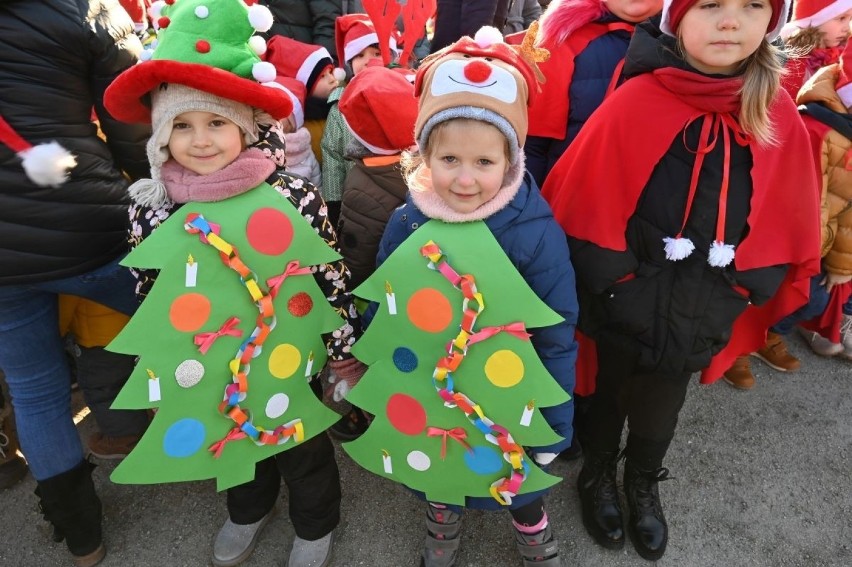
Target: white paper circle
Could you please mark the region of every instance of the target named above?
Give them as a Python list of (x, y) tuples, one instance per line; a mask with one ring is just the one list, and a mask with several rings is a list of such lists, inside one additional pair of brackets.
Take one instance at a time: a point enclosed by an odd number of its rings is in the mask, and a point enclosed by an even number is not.
[(266, 407), (266, 414), (269, 418), (274, 419), (279, 417), (285, 413), (289, 405), (289, 399), (287, 395), (282, 393), (279, 393), (272, 396), (268, 401)]
[(178, 384), (184, 388), (189, 388), (194, 386), (200, 382), (204, 375), (205, 370), (203, 364), (197, 360), (189, 359), (181, 363), (175, 370), (175, 377)]
[(407, 461), (410, 467), (418, 471), (425, 471), (429, 469), (431, 465), (430, 458), (426, 454), (421, 451), (411, 451), (407, 457)]

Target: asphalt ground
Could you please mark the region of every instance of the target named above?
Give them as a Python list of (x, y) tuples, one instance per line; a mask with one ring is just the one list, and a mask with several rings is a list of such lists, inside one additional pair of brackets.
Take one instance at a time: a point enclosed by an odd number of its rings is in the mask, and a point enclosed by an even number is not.
[[(675, 479), (659, 485), (670, 530), (669, 547), (659, 566), (737, 566), (806, 567), (852, 565), (852, 363), (814, 356), (798, 336), (790, 340), (791, 351), (803, 359), (802, 370), (785, 375), (754, 361), (758, 385), (745, 393), (720, 382), (708, 387), (692, 384), (666, 464)], [(108, 480), (115, 463), (103, 461), (93, 475), (104, 506), (107, 554), (102, 566), (201, 566), (210, 564), (212, 539), (226, 517), (225, 494), (216, 492), (214, 481), (144, 486), (114, 485)], [(363, 471), (338, 449), (344, 494), (342, 520), (337, 530), (332, 566), (417, 566), (424, 535), (423, 505), (402, 487)], [(37, 510), (33, 479), (29, 477), (0, 494), (0, 567), (71, 565), (65, 545), (53, 543)], [(552, 471), (565, 479), (548, 496), (547, 507), (565, 566), (630, 566), (646, 564), (628, 543), (621, 552), (599, 548), (582, 529), (575, 483), (581, 462), (557, 461)], [(465, 513), (458, 567), (520, 567), (507, 512), (471, 512)], [(268, 524), (246, 566), (285, 566), (294, 535), (286, 513), (285, 489), (276, 515)], [(90, 417), (78, 424), (83, 440), (94, 430)], [(79, 394), (74, 395), (77, 410), (83, 405)]]

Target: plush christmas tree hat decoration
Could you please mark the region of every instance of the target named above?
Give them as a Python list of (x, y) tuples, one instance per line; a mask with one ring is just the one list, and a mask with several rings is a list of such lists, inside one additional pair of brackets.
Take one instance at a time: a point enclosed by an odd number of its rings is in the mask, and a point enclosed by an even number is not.
[(22, 161), (23, 168), (28, 178), (34, 183), (41, 186), (57, 186), (61, 184), (67, 179), (68, 171), (76, 165), (76, 158), (58, 143), (54, 141), (33, 146), (23, 138), (8, 124), (4, 118), (0, 116), (0, 142), (13, 150)]
[(290, 115), (292, 111), (291, 99), (281, 90), (270, 87), (276, 76), (275, 67), (258, 56), (266, 51), (266, 41), (253, 33), (266, 31), (272, 26), (272, 15), (267, 7), (255, 4), (250, 7), (240, 0), (166, 0), (155, 5), (154, 9), (160, 29), (156, 47), (147, 59), (121, 74), (106, 91), (105, 104), (114, 117), (126, 122), (150, 122), (151, 113), (147, 95), (162, 83), (176, 83), (263, 110), (276, 120)]

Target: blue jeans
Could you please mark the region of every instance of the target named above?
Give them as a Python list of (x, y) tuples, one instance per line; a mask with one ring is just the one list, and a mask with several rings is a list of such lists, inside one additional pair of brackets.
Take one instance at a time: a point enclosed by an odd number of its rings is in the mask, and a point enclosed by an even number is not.
[(83, 449), (71, 415), (70, 390), (70, 370), (58, 324), (58, 294), (67, 294), (87, 298), (129, 315), (133, 313), (138, 305), (135, 295), (135, 280), (127, 268), (119, 266), (117, 260), (82, 275), (57, 280), (28, 284), (0, 286), (0, 367), (4, 372), (14, 406), (20, 446), (27, 459), (35, 480), (44, 480), (72, 469), (83, 460)]
[(846, 303), (843, 307), (843, 314), (848, 315), (852, 316), (852, 296), (850, 296)]
[(773, 332), (782, 335), (788, 335), (798, 323), (804, 322), (819, 316), (824, 312), (829, 302), (830, 295), (820, 283), (826, 277), (824, 272), (812, 277), (810, 284), (810, 296), (808, 302), (796, 311), (782, 319), (769, 329)]

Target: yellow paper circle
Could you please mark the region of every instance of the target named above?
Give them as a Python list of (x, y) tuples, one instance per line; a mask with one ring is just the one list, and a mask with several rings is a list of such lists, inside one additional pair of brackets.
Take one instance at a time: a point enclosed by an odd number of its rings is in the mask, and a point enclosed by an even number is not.
[(485, 373), (488, 380), (498, 387), (506, 388), (514, 386), (523, 379), (524, 371), (524, 366), (523, 362), (519, 356), (510, 350), (500, 350), (493, 353), (488, 359), (485, 364)]
[(290, 377), (296, 372), (300, 365), (301, 361), (301, 355), (297, 348), (290, 344), (282, 344), (275, 347), (269, 358), (269, 370), (272, 376), (281, 379), (285, 379)]

